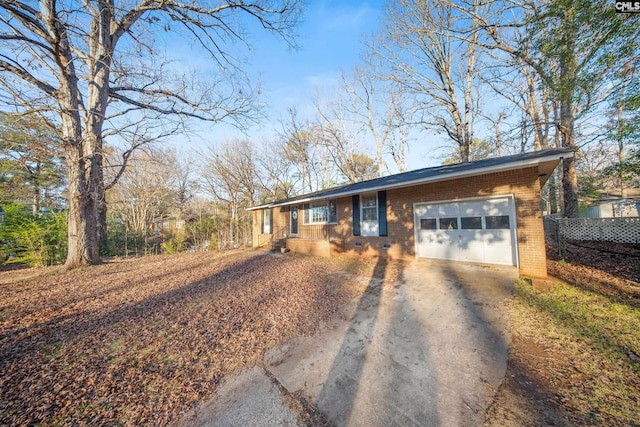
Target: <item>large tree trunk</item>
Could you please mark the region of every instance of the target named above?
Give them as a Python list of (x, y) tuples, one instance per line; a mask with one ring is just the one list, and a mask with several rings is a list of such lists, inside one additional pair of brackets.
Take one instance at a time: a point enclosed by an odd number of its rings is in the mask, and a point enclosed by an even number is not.
[[(564, 206), (564, 216), (570, 218), (574, 218), (578, 216), (578, 184), (575, 157), (563, 159), (563, 171), (562, 182)], [(571, 148), (575, 149), (575, 130), (574, 132), (575, 119), (572, 110), (572, 103), (567, 100), (562, 100), (560, 110), (560, 130), (563, 147)]]
[(99, 252), (104, 253), (107, 251), (107, 204), (103, 189), (102, 193), (102, 197), (98, 201), (98, 209), (97, 236), (98, 246)]
[(66, 144), (65, 154), (67, 167), (68, 189), (68, 252), (65, 268), (73, 268), (83, 265), (97, 264), (101, 262), (98, 251), (97, 228), (97, 206), (95, 194), (91, 187), (87, 172), (90, 167), (90, 162), (82, 158), (82, 144)]
[(109, 100), (109, 84), (110, 68), (113, 58), (114, 47), (120, 37), (112, 34), (114, 19), (112, 6), (104, 4), (100, 10), (100, 18), (93, 21), (89, 47), (91, 55), (90, 69), (94, 84), (88, 86), (87, 99), (90, 108), (87, 129), (90, 143), (85, 146), (85, 154), (91, 158), (90, 185), (94, 195), (96, 226), (96, 244), (98, 252), (106, 246), (107, 220), (107, 205), (105, 197), (103, 162), (103, 126)]
[[(576, 149), (575, 142), (575, 114), (573, 109), (576, 90), (577, 72), (577, 59), (575, 35), (577, 29), (575, 25), (575, 9), (571, 8), (565, 11), (562, 42), (559, 59), (560, 72), (560, 88), (559, 92), (560, 108), (560, 130), (562, 146), (568, 148)], [(578, 216), (578, 185), (575, 158), (571, 157), (563, 159), (563, 177), (562, 182), (564, 198), (564, 215), (569, 218), (574, 218)]]
[(60, 81), (61, 85), (59, 98), (61, 113), (62, 131), (68, 183), (67, 195), (68, 203), (68, 251), (65, 268), (74, 268), (82, 265), (97, 264), (101, 262), (97, 248), (96, 200), (91, 178), (93, 158), (88, 151), (88, 144), (83, 134), (80, 113), (82, 109), (82, 101), (78, 86), (78, 80), (65, 31), (59, 46), (61, 54), (58, 58), (63, 77)]
[(461, 162), (466, 163), (470, 161), (470, 145), (468, 141), (464, 141), (463, 137), (459, 146)]
[(577, 218), (579, 213), (578, 206), (577, 181), (577, 175), (575, 163), (575, 158), (563, 158), (563, 179), (562, 181), (564, 197), (564, 215), (568, 218)]

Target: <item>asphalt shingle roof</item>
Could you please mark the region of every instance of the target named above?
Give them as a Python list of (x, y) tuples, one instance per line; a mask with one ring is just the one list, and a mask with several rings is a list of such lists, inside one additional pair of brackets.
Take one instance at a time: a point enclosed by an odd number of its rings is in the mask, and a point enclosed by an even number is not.
[(507, 156), (485, 159), (464, 163), (425, 168), (373, 179), (309, 193), (294, 197), (275, 201), (266, 205), (253, 207), (253, 209), (280, 206), (292, 204), (298, 201), (304, 201), (325, 199), (338, 196), (342, 197), (351, 194), (356, 194), (369, 191), (386, 189), (414, 185), (434, 180), (440, 177), (444, 179), (455, 179), (461, 175), (466, 176), (473, 175), (476, 170), (478, 174), (487, 173), (486, 169), (508, 169), (518, 163), (524, 163), (546, 158), (554, 158), (559, 159), (573, 156), (573, 150), (568, 148), (559, 148), (530, 152)]

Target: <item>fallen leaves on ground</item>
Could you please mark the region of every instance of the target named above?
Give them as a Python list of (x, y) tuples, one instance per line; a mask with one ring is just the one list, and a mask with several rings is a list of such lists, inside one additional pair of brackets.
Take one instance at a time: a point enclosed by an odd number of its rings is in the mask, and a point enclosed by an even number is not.
[(60, 268), (35, 269), (0, 272), (0, 425), (166, 425), (193, 406), (211, 396), (224, 376), (259, 361), (264, 351), (295, 336), (312, 334), (317, 326), (340, 306), (362, 292), (365, 286), (356, 276), (374, 274), (374, 264), (290, 255), (284, 256), (252, 251), (235, 251), (222, 253), (195, 253), (113, 261), (64, 273)]
[(568, 241), (563, 244), (563, 249), (560, 254), (557, 248), (549, 243), (547, 245), (548, 268), (549, 274), (576, 286), (640, 306), (640, 249), (637, 245), (606, 242), (574, 242)]

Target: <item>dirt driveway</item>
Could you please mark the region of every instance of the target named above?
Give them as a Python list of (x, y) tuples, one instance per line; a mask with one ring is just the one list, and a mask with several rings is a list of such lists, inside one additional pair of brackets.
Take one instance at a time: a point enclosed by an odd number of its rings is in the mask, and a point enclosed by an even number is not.
[[(267, 353), (262, 365), (229, 380), (217, 393), (217, 397), (182, 420), (182, 425), (291, 425), (306, 423), (352, 426), (467, 426), (482, 425), (485, 413), (503, 379), (507, 364), (509, 340), (507, 329), (506, 300), (512, 296), (517, 272), (514, 268), (502, 268), (418, 259), (405, 268), (401, 279), (394, 282), (368, 278), (367, 290), (360, 299), (345, 307), (316, 336), (296, 339)], [(308, 413), (317, 413), (316, 418), (309, 420)]]

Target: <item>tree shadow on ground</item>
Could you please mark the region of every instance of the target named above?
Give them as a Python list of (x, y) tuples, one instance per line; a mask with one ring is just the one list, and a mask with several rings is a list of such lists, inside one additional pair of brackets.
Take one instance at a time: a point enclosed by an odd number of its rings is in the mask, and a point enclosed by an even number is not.
[(330, 420), (337, 425), (348, 425), (361, 384), (363, 373), (376, 326), (382, 295), (383, 284), (388, 261), (378, 258), (373, 274), (364, 292), (359, 301), (349, 327), (331, 367), (318, 398), (317, 405), (320, 410), (327, 415)]

